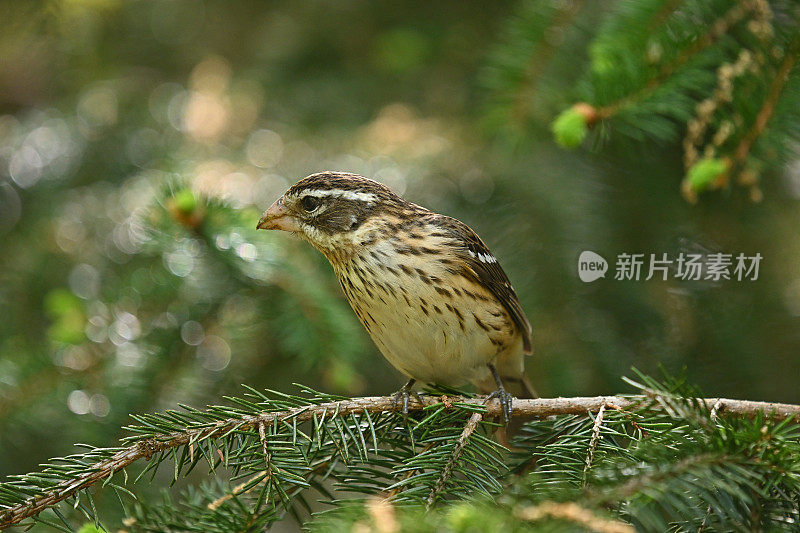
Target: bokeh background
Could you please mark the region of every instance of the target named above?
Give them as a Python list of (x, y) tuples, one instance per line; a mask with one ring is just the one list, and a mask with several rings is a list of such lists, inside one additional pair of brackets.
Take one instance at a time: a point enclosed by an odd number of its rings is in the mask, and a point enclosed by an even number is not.
[[(328, 2), (55, 0), (0, 3), (0, 475), (29, 471), (48, 458), (71, 453), (75, 442), (114, 446), (133, 413), (220, 402), (225, 394), (241, 394), (241, 384), (290, 392), (295, 382), (345, 395), (385, 394), (401, 386), (402, 377), (383, 360), (344, 301), (328, 263), (308, 245), (287, 235), (254, 231), (257, 215), (297, 179), (322, 169), (355, 172), (380, 180), (412, 201), (465, 221), (483, 237), (508, 273), (533, 324), (535, 352), (527, 372), (542, 395), (597, 395), (629, 390), (620, 378), (634, 366), (648, 373), (683, 373), (706, 394), (800, 403), (797, 381), (800, 374), (800, 164), (794, 163), (762, 176), (759, 203), (743, 188), (711, 193), (692, 206), (681, 195), (682, 165), (679, 147), (622, 138), (568, 152), (554, 144), (548, 125), (569, 104), (592, 29), (605, 13), (601, 1), (589, 5), (563, 35), (553, 35), (555, 52), (546, 67), (509, 94), (503, 76), (504, 42), (521, 5), (517, 2)], [(764, 258), (756, 281), (614, 281), (613, 274), (587, 285), (577, 277), (577, 259), (582, 250), (594, 250), (612, 261), (619, 253), (760, 253)]]

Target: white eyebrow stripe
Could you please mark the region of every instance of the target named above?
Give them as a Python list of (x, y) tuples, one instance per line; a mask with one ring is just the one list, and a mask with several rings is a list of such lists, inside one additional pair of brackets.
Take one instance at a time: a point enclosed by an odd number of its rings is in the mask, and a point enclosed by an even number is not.
[(312, 190), (303, 191), (300, 196), (327, 197), (339, 197), (350, 200), (362, 201), (369, 204), (374, 203), (377, 199), (376, 195), (372, 193), (339, 189), (318, 189)]

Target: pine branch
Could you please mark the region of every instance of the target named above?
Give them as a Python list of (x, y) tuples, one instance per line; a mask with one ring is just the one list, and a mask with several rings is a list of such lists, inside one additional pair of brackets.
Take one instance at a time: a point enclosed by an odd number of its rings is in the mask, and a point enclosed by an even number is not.
[(429, 508), (434, 504), (438, 495), (444, 488), (450, 476), (452, 475), (454, 467), (460, 456), (470, 437), (477, 428), (483, 416), (480, 412), (475, 412), (470, 418), (465, 426), (463, 431), (455, 444), (451, 457), (441, 474), (436, 484), (429, 494), (425, 505)]
[[(188, 423), (186, 430), (168, 431), (164, 420), (181, 420), (177, 413), (171, 412), (161, 418), (154, 416), (138, 418), (148, 427), (134, 428), (149, 433), (128, 438), (130, 445), (120, 448), (95, 449), (65, 459), (73, 468), (68, 470), (61, 464), (46, 465), (44, 473), (14, 476), (15, 480), (0, 484), (0, 498), (5, 509), (0, 516), (0, 529), (12, 526), (47, 509), (97, 483), (109, 480), (116, 473), (135, 462), (185, 446), (192, 450), (195, 443), (208, 439), (223, 438), (237, 432), (275, 426), (281, 423), (313, 422), (320, 425), (326, 420), (342, 419), (358, 414), (397, 412), (402, 408), (396, 404), (393, 396), (346, 399), (320, 402), (280, 410), (226, 417), (220, 417), (221, 412), (235, 413), (235, 408), (215, 408), (204, 412), (192, 410), (186, 418), (195, 420), (196, 427)], [(602, 409), (628, 410), (660, 396), (660, 391), (653, 391), (651, 396), (616, 396), (526, 399), (515, 400), (512, 416), (542, 418), (559, 415), (595, 413)], [(711, 398), (695, 400), (700, 404), (721, 414), (749, 417), (769, 415), (778, 420), (800, 419), (800, 405), (727, 399)], [(458, 408), (479, 412), (491, 417), (500, 417), (503, 409), (497, 400), (484, 404), (483, 398), (450, 397), (443, 402), (438, 396), (425, 396), (422, 404), (415, 402), (408, 409), (412, 411), (434, 408), (440, 411)]]
[(728, 32), (731, 27), (745, 17), (753, 7), (748, 3), (736, 4), (732, 6), (728, 11), (710, 25), (708, 31), (692, 42), (675, 57), (672, 61), (662, 65), (646, 83), (641, 89), (614, 102), (609, 103), (601, 107), (596, 111), (598, 118), (603, 119), (609, 118), (616, 114), (622, 109), (637, 102), (651, 94), (656, 89), (677, 70)]
[(586, 475), (591, 467), (594, 456), (599, 440), (600, 440), (606, 406), (604, 403), (597, 412), (593, 425), (591, 438), (589, 443), (589, 447), (586, 455), (585, 464), (583, 472), (584, 476), (584, 483), (585, 481)]
[(800, 37), (796, 37), (789, 50), (782, 62), (776, 76), (771, 85), (767, 96), (757, 115), (753, 125), (748, 131), (734, 152), (735, 159), (740, 163), (744, 161), (749, 153), (751, 148), (757, 139), (765, 129), (774, 111), (783, 89), (788, 80), (800, 52)]
[[(797, 18), (800, 13), (792, 3), (763, 0), (646, 0), (616, 4), (587, 47), (591, 60), (573, 101), (550, 125), (557, 143), (565, 147), (579, 147), (594, 128), (596, 144), (612, 131), (639, 140), (647, 138), (673, 143), (684, 130), (684, 163), (687, 170), (681, 188), (687, 200), (694, 203), (701, 191), (724, 188), (733, 180), (749, 189), (751, 200), (758, 202), (763, 196), (757, 181), (764, 170), (791, 161), (796, 154), (798, 100), (800, 96), (797, 68), (798, 45)], [(527, 39), (541, 35), (534, 13), (521, 12), (522, 17), (534, 19), (521, 27), (530, 31), (512, 33), (504, 49), (524, 54), (544, 55), (543, 47), (529, 48)], [(518, 86), (524, 88), (524, 77), (510, 76), (518, 65), (500, 60), (515, 54), (506, 52), (495, 59), (494, 67), (508, 76), (497, 76), (492, 93), (501, 96)], [(514, 102), (497, 98), (494, 116), (508, 116), (514, 111)]]

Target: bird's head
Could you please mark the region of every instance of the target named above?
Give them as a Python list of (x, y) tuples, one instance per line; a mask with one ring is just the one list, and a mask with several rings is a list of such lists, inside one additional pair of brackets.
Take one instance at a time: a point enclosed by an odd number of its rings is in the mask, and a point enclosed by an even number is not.
[(275, 229), (296, 233), (324, 252), (354, 243), (353, 238), (364, 224), (377, 216), (402, 209), (407, 203), (385, 186), (377, 182), (358, 175), (338, 172), (322, 172), (304, 178), (291, 187), (265, 211), (257, 225), (257, 229)]

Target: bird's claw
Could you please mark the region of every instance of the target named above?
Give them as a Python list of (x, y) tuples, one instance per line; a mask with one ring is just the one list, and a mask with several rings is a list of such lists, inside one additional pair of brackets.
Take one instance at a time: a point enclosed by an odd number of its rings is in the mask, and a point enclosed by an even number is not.
[(501, 386), (501, 387), (488, 395), (485, 402), (488, 403), (495, 398), (498, 399), (503, 410), (503, 416), (505, 424), (509, 424), (511, 413), (513, 408), (512, 403), (512, 395), (510, 394)]
[(394, 404), (396, 408), (402, 401), (402, 410), (404, 417), (407, 417), (408, 411), (409, 398), (413, 396), (420, 405), (425, 405), (421, 395), (417, 392), (412, 390), (413, 381), (405, 385), (398, 391), (394, 395)]

